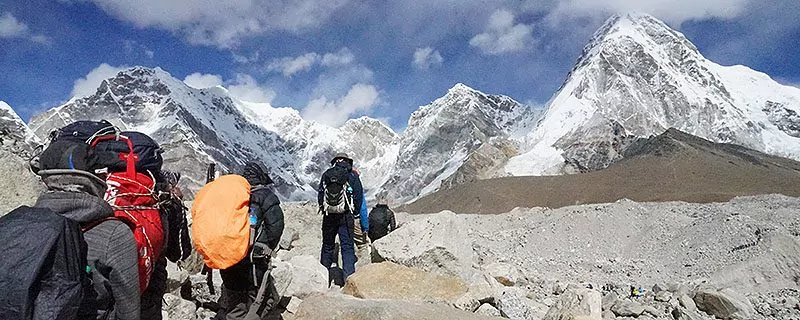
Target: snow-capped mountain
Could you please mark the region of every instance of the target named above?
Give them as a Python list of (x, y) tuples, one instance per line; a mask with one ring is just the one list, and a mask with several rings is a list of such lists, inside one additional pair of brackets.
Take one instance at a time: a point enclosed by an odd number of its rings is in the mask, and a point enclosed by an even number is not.
[(215, 162), (221, 165), (221, 171), (230, 171), (240, 168), (247, 160), (260, 160), (270, 168), (272, 177), (280, 193), (287, 198), (295, 198), (303, 194), (308, 194), (313, 190), (294, 172), (296, 160), (290, 151), (292, 146), (278, 135), (248, 121), (241, 112), (241, 102), (231, 98), (223, 88), (192, 89), (159, 68), (152, 69), (137, 67), (120, 72), (114, 77), (103, 81), (96, 93), (87, 97), (74, 98), (65, 104), (36, 116), (30, 121), (30, 127), (41, 137), (46, 137), (50, 131), (73, 121), (106, 119), (126, 130), (137, 130), (150, 135), (159, 142), (164, 150), (166, 168), (183, 172), (189, 186), (195, 190), (204, 183), (206, 164)]
[(327, 167), (331, 158), (337, 153), (344, 152), (353, 158), (362, 177), (363, 183), (372, 191), (377, 190), (379, 178), (385, 175), (396, 157), (395, 146), (398, 136), (390, 127), (375, 119), (364, 117), (348, 120), (339, 129), (303, 119), (297, 110), (289, 107), (275, 108), (268, 104), (241, 102), (241, 111), (248, 120), (267, 130), (278, 133), (288, 144), (289, 151), (297, 160), (295, 171), (303, 180), (315, 187), (321, 174)]
[(800, 89), (781, 85), (766, 75), (742, 66), (723, 67), (704, 58), (688, 39), (652, 16), (637, 13), (612, 17), (594, 36), (559, 90), (543, 110), (532, 109), (504, 96), (488, 95), (458, 83), (442, 97), (413, 112), (403, 133), (397, 133), (380, 121), (367, 117), (349, 120), (338, 129), (303, 119), (296, 109), (236, 100), (222, 87), (194, 90), (161, 69), (131, 68), (103, 82), (94, 95), (74, 98), (67, 103), (35, 117), (29, 125), (39, 137), (69, 122), (84, 119), (107, 119), (126, 129), (142, 131), (153, 136), (165, 149), (166, 168), (183, 171), (194, 190), (202, 184), (207, 162), (217, 162), (228, 172), (251, 160), (262, 161), (270, 167), (283, 197), (292, 199), (310, 198), (322, 173), (335, 153), (346, 152), (354, 159), (370, 198), (383, 194), (400, 203), (460, 183), (499, 176), (560, 174), (601, 169), (623, 157), (625, 147), (637, 139), (658, 135), (672, 127), (716, 142), (734, 143), (774, 155), (800, 159)]
[(393, 199), (407, 199), (436, 191), (445, 182), (462, 168), (465, 163), (471, 163), (470, 159), (481, 155), (478, 151), (482, 145), (502, 141), (519, 139), (534, 126), (538, 117), (536, 112), (506, 96), (488, 95), (458, 83), (442, 97), (412, 113), (407, 127), (399, 141), (397, 158), (391, 173), (381, 185), (381, 190)]
[(0, 101), (0, 148), (11, 152), (22, 157), (28, 157), (30, 153), (39, 143), (39, 139), (29, 128), (13, 109), (5, 101)]
[[(382, 193), (401, 201), (434, 191), (444, 182), (450, 184), (475, 179), (481, 174), (475, 170), (460, 170), (465, 162), (469, 168), (480, 168), (505, 162), (509, 156), (496, 158), (494, 146), (516, 150), (517, 143), (534, 125), (536, 118), (531, 110), (508, 97), (487, 95), (458, 83), (445, 96), (414, 112), (404, 133), (399, 135), (381, 121), (367, 117), (351, 119), (340, 127), (335, 128), (303, 119), (296, 109), (241, 101), (234, 98), (222, 87), (199, 89), (189, 87), (159, 68), (151, 69), (136, 66), (102, 82), (95, 94), (85, 97), (77, 97), (62, 105), (34, 117), (29, 126), (41, 137), (46, 137), (50, 131), (73, 121), (106, 119), (126, 130), (137, 130), (152, 136), (164, 147), (165, 167), (183, 172), (190, 180), (189, 186), (195, 190), (202, 185), (206, 164), (212, 162), (221, 163), (223, 172), (234, 170), (249, 160), (263, 161), (269, 166), (283, 196), (292, 199), (308, 198), (316, 187), (320, 176), (335, 153), (346, 152), (354, 159), (369, 197)], [(486, 163), (487, 154), (495, 160)]]
[(621, 157), (620, 151), (634, 138), (657, 135), (672, 127), (717, 142), (734, 143), (775, 155), (800, 159), (800, 116), (800, 89), (779, 84), (766, 75), (743, 66), (721, 66), (704, 58), (689, 40), (657, 19), (647, 14), (633, 13), (613, 17), (595, 34), (564, 83), (547, 106), (547, 111), (539, 125), (527, 135), (524, 153), (511, 159), (505, 166), (505, 171), (512, 175), (540, 175), (598, 169)]

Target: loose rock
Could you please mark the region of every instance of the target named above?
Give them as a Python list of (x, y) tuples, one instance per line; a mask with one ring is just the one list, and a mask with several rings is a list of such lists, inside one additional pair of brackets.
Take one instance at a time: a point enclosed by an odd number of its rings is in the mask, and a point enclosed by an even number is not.
[(615, 303), (611, 308), (615, 315), (623, 317), (637, 317), (641, 315), (645, 310), (644, 306), (637, 302), (626, 300), (620, 300)]
[(474, 254), (471, 241), (467, 233), (467, 227), (463, 219), (458, 218), (453, 212), (445, 211), (419, 220), (409, 222), (388, 235), (374, 242), (373, 245), (377, 255), (382, 259), (431, 272), (447, 275), (457, 276), (463, 279), (469, 279), (473, 272), (472, 265)]
[(755, 315), (755, 311), (752, 305), (748, 299), (729, 289), (717, 290), (710, 288), (701, 288), (695, 295), (694, 300), (698, 309), (722, 319), (750, 319)]
[(592, 320), (602, 320), (602, 296), (600, 292), (590, 289), (582, 289), (580, 290), (567, 290), (556, 303), (547, 312), (543, 320), (581, 319)]
[(484, 303), (474, 312), (477, 314), (495, 317), (501, 317), (502, 315), (500, 311), (496, 308), (490, 304), (486, 303)]
[(368, 320), (379, 319), (386, 320), (415, 319), (426, 320), (501, 319), (460, 310), (443, 304), (435, 304), (417, 301), (385, 300), (367, 300), (352, 298), (345, 296), (312, 296), (301, 303), (294, 319), (301, 320), (337, 320), (341, 319), (356, 320)]
[(456, 277), (439, 275), (426, 272), (420, 269), (408, 267), (389, 262), (367, 265), (348, 278), (342, 293), (365, 299), (386, 299), (439, 302), (455, 303), (457, 299), (467, 292), (467, 287), (465, 283)]

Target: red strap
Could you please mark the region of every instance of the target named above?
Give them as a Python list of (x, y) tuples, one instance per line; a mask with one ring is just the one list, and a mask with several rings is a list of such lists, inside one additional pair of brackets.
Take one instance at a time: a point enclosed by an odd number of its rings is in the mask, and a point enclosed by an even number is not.
[(135, 162), (138, 160), (133, 148), (132, 141), (128, 137), (121, 135), (107, 135), (98, 137), (92, 142), (91, 147), (94, 148), (98, 142), (112, 140), (119, 140), (123, 141), (127, 143), (129, 148), (129, 153), (126, 155), (120, 155), (120, 158), (126, 162), (126, 172), (128, 176), (132, 178), (136, 176), (135, 166)]

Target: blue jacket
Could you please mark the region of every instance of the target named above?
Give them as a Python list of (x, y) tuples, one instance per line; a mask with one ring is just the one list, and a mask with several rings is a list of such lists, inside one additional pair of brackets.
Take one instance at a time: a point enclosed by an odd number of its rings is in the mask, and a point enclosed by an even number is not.
[[(359, 212), (361, 227), (363, 232), (368, 232), (369, 228), (368, 223), (368, 214), (364, 192), (360, 178), (358, 174), (348, 162), (337, 162), (335, 166), (345, 166), (349, 172), (348, 177), (348, 184), (352, 190), (348, 190), (350, 194), (353, 198), (354, 212)], [(324, 191), (323, 186), (324, 178), (320, 180), (318, 188), (318, 205), (322, 207), (324, 199)]]

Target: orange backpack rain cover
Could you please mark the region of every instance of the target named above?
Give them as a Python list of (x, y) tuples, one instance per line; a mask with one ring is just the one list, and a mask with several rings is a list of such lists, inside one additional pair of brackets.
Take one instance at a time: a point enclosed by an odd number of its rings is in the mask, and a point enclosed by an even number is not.
[(196, 195), (192, 208), (192, 238), (197, 251), (202, 255), (207, 266), (214, 269), (226, 269), (241, 261), (248, 254), (250, 233), (249, 216), (250, 185), (244, 177), (237, 175), (225, 175), (205, 185)]

